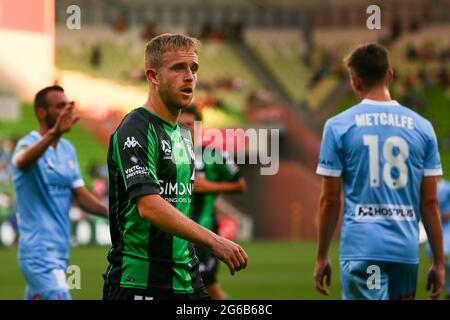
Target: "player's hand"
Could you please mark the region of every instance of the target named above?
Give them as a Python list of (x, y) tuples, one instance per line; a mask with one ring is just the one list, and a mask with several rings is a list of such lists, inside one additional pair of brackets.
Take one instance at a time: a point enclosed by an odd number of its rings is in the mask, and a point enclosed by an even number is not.
[(208, 181), (204, 176), (197, 176), (195, 177), (194, 186), (194, 191), (197, 192), (202, 193), (209, 192), (213, 192), (213, 184)]
[(329, 291), (324, 285), (324, 279), (326, 279), (326, 285), (329, 287), (331, 283), (332, 269), (331, 265), (327, 257), (325, 258), (317, 258), (314, 273), (314, 277), (316, 290), (325, 295), (329, 295)]
[(57, 119), (53, 129), (57, 135), (61, 135), (66, 132), (70, 131), (71, 127), (81, 118), (73, 116), (74, 103), (72, 102), (63, 109)]
[(217, 236), (215, 246), (211, 248), (213, 253), (217, 258), (225, 263), (228, 267), (232, 276), (235, 272), (245, 268), (247, 266), (248, 256), (244, 250), (237, 244), (229, 240), (219, 236)]
[(445, 269), (444, 265), (435, 265), (433, 264), (428, 272), (426, 289), (428, 292), (431, 288), (432, 289), (431, 296), (430, 294), (430, 299), (435, 300), (437, 300), (443, 289), (445, 282)]

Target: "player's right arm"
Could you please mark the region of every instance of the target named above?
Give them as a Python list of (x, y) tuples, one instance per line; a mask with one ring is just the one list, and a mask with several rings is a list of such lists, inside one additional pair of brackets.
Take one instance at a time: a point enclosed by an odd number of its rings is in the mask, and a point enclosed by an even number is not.
[[(217, 235), (196, 223), (184, 215), (160, 196), (160, 186), (156, 170), (159, 152), (159, 139), (153, 127), (149, 128), (147, 123), (136, 121), (130, 121), (118, 130), (113, 137), (113, 158), (120, 164), (121, 172), (125, 182), (128, 195), (132, 201), (136, 203), (140, 216), (166, 232), (187, 240), (210, 248), (213, 253), (229, 267), (231, 274), (246, 267), (248, 256), (242, 248), (235, 243)], [(133, 139), (136, 143), (135, 145), (127, 144), (127, 141)]]
[(238, 244), (219, 236), (198, 224), (181, 213), (161, 197), (158, 195), (155, 194), (151, 195), (145, 195), (138, 198), (137, 204), (140, 216), (166, 232), (203, 246), (210, 248), (213, 253), (228, 266), (231, 274), (246, 267), (248, 258), (247, 254)]
[(316, 173), (323, 176), (319, 208), (318, 245), (314, 275), (315, 286), (317, 290), (323, 294), (328, 295), (328, 290), (324, 284), (324, 279), (329, 287), (331, 283), (331, 276), (332, 272), (331, 265), (328, 258), (328, 253), (331, 242), (338, 223), (341, 204), (341, 191), (343, 163), (340, 142), (333, 129), (331, 119), (325, 124), (320, 151), (320, 161)]
[(331, 242), (338, 223), (341, 204), (341, 186), (342, 182), (340, 177), (328, 177), (324, 176), (322, 182), (322, 190), (320, 198), (319, 213), (318, 242), (318, 246), (314, 276), (316, 289), (323, 294), (327, 295), (329, 290), (325, 288), (324, 281), (325, 280), (328, 287), (331, 283), (331, 276), (332, 272), (331, 265), (328, 258), (328, 253)]
[(428, 138), (428, 142), (426, 146), (426, 156), (424, 160), (424, 176), (421, 183), (420, 206), (422, 220), (429, 242), (433, 256), (433, 263), (428, 273), (427, 284), (427, 290), (432, 289), (431, 298), (437, 300), (443, 289), (445, 280), (445, 259), (443, 249), (442, 226), (439, 211), (439, 206), (437, 192), (437, 186), (438, 176), (442, 176), (442, 170), (438, 148), (437, 139), (433, 128), (430, 122), (427, 122), (428, 127), (426, 131)]
[(445, 281), (445, 258), (443, 250), (442, 230), (439, 211), (439, 207), (437, 195), (437, 177), (433, 176), (427, 176), (423, 178), (421, 189), (421, 209), (422, 221), (426, 231), (429, 242), (433, 255), (433, 263), (429, 271), (427, 281), (427, 290), (432, 289), (431, 298), (434, 299), (438, 299), (443, 289)]
[(42, 136), (40, 140), (29, 148), (22, 151), (15, 159), (15, 163), (16, 167), (20, 170), (25, 170), (29, 168), (34, 165), (37, 160), (44, 154), (48, 147), (58, 139), (64, 133), (69, 131), (72, 126), (79, 119), (73, 117), (73, 105), (67, 105), (61, 112), (56, 122), (54, 127), (50, 129)]

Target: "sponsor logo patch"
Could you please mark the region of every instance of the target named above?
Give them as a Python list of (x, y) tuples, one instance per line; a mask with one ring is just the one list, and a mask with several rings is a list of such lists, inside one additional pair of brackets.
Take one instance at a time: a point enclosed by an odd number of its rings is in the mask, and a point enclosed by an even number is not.
[(408, 221), (415, 221), (416, 217), (414, 209), (412, 206), (399, 205), (381, 204), (362, 204), (356, 206), (355, 214), (356, 220), (385, 220)]

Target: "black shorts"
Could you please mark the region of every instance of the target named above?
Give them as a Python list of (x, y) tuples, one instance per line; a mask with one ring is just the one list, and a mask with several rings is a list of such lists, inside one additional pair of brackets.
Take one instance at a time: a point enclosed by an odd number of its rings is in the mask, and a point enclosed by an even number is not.
[(145, 289), (127, 288), (121, 287), (117, 284), (106, 284), (105, 282), (103, 290), (103, 300), (209, 300), (211, 299), (208, 293), (204, 290), (203, 290), (189, 294), (183, 294), (173, 293), (172, 291), (157, 289)]
[(203, 282), (206, 287), (217, 282), (217, 276), (219, 268), (219, 263), (218, 259), (214, 256), (210, 250), (204, 247), (195, 245), (196, 252), (199, 262), (199, 266), (200, 272)]

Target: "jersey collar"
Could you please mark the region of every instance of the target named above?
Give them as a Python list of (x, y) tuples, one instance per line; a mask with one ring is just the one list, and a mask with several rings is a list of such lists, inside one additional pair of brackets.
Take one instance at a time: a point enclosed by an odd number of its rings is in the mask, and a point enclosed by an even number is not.
[(396, 106), (400, 105), (396, 100), (386, 101), (380, 101), (369, 99), (366, 98), (361, 101), (362, 104), (366, 104), (382, 106)]
[(175, 125), (170, 124), (170, 123), (163, 119), (153, 112), (147, 108), (143, 106), (142, 106), (138, 108), (140, 109), (144, 109), (145, 111), (149, 113), (158, 120), (164, 124), (168, 126), (172, 129), (176, 129), (178, 125), (178, 121)]

